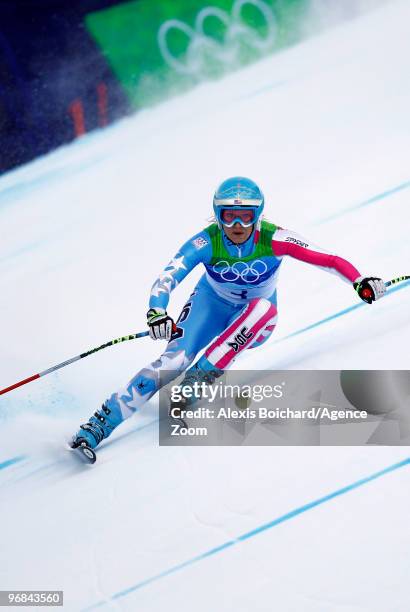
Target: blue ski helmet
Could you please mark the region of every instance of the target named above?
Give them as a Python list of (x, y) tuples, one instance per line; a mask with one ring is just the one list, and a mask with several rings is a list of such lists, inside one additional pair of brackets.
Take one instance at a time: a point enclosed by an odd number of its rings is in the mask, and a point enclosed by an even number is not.
[[(221, 217), (223, 211), (230, 208), (239, 209), (250, 209), (254, 211), (254, 219), (252, 222), (257, 230), (260, 228), (261, 218), (264, 206), (264, 196), (257, 184), (249, 178), (237, 176), (229, 178), (222, 182), (217, 189), (214, 195), (213, 202), (213, 207), (215, 215), (219, 228), (224, 224)], [(241, 222), (239, 217), (237, 221)]]

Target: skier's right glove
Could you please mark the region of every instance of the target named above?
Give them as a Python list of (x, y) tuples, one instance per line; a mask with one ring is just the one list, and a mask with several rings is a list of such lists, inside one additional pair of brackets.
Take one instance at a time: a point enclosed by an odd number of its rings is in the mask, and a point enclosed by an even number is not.
[(163, 308), (150, 308), (147, 313), (147, 323), (149, 327), (149, 334), (151, 338), (155, 340), (160, 339), (170, 340), (172, 333), (176, 331), (176, 326), (173, 320)]
[(359, 277), (353, 284), (354, 288), (358, 294), (361, 299), (371, 305), (374, 301), (383, 297), (386, 291), (386, 286), (382, 279), (375, 277)]

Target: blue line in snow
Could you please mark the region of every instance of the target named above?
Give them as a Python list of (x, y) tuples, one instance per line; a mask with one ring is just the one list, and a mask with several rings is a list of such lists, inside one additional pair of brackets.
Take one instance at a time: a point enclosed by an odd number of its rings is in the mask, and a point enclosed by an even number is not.
[[(100, 448), (99, 452), (108, 446), (118, 441), (123, 438), (127, 437), (138, 432), (138, 433), (156, 423), (158, 423), (158, 419), (155, 419), (145, 424), (117, 437), (116, 439), (111, 439), (101, 448)], [(61, 460), (57, 460), (49, 463), (43, 464), (36, 468), (32, 471), (14, 480), (14, 482), (20, 482), (27, 479), (32, 477), (33, 475), (43, 471), (61, 463)], [(26, 459), (31, 459), (29, 455), (25, 455), (14, 458), (9, 459), (0, 464), (0, 470), (8, 467), (13, 464)]]
[(334, 491), (324, 496), (303, 505), (275, 519), (239, 536), (205, 552), (189, 559), (184, 562), (171, 567), (132, 586), (124, 590), (117, 592), (106, 600), (100, 601), (84, 609), (83, 612), (85, 612), (105, 605), (111, 601), (117, 600), (150, 584), (177, 572), (187, 567), (203, 560), (241, 543), (259, 534), (296, 517), (336, 498), (403, 467), (410, 465), (410, 457), (401, 461)]
[[(346, 308), (319, 321), (309, 325), (286, 336), (278, 340), (277, 343), (311, 330), (319, 326), (344, 315), (357, 309), (368, 305), (362, 302)], [(405, 282), (392, 286), (388, 291), (385, 297), (395, 292), (403, 289), (406, 287), (410, 286), (410, 281), (405, 281)], [(22, 456), (7, 460), (0, 464), (0, 470), (5, 468), (17, 462), (27, 458), (27, 456)], [(142, 430), (158, 421), (156, 420), (142, 426), (125, 434), (127, 436), (136, 432)], [(115, 440), (111, 440), (108, 444), (112, 443)], [(42, 467), (49, 467), (48, 463), (47, 465)]]
[(332, 215), (322, 219), (317, 222), (316, 225), (320, 225), (327, 222), (338, 218), (344, 215), (382, 200), (396, 193), (404, 190), (410, 188), (410, 181), (407, 181), (389, 190), (383, 192), (375, 196), (360, 203), (344, 209)]
[[(281, 342), (292, 337), (296, 336), (320, 326), (328, 322), (338, 318), (359, 308), (366, 307), (370, 306), (364, 302), (360, 302), (360, 303), (350, 306), (321, 320), (309, 325), (286, 336), (278, 340), (277, 339), (277, 343)], [(395, 292), (403, 289), (410, 286), (410, 281), (404, 281), (403, 283), (395, 285), (388, 289), (384, 299), (389, 295)]]
[(12, 458), (11, 458), (1, 463), (0, 464), (0, 470), (4, 469), (8, 467), (24, 460), (25, 458), (26, 460), (26, 456), (22, 455), (23, 456), (19, 456)]
[(277, 81), (268, 84), (256, 90), (250, 92), (239, 97), (238, 101), (246, 100), (250, 98), (256, 97), (263, 93), (276, 89), (285, 85), (290, 82), (287, 80), (283, 80), (281, 81)]

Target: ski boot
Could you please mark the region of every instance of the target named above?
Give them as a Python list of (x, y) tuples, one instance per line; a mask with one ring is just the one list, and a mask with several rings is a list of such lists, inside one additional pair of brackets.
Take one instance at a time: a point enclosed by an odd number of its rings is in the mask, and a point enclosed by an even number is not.
[(96, 411), (86, 424), (81, 425), (79, 431), (74, 435), (70, 444), (72, 449), (77, 449), (86, 460), (91, 463), (95, 463), (96, 459), (96, 454), (94, 450), (101, 441), (109, 436), (112, 432), (122, 421), (122, 417), (115, 415), (104, 403), (100, 410)]
[[(196, 383), (206, 383), (210, 385), (214, 383), (215, 380), (224, 374), (224, 371), (211, 364), (205, 356), (202, 356), (195, 365), (185, 372), (185, 376), (180, 385), (181, 387), (181, 392), (185, 388), (193, 389), (193, 385)], [(171, 418), (178, 420), (186, 428), (186, 423), (183, 418), (185, 410), (200, 399), (200, 394), (193, 395), (189, 397), (182, 397), (177, 401), (171, 401), (169, 411)]]

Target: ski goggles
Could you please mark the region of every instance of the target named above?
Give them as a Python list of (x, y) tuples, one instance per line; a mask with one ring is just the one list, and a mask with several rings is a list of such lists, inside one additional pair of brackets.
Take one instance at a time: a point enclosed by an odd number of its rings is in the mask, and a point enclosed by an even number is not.
[(256, 215), (254, 209), (234, 208), (227, 208), (221, 210), (220, 215), (220, 220), (222, 224), (230, 228), (236, 223), (240, 223), (244, 227), (249, 227), (255, 223)]

